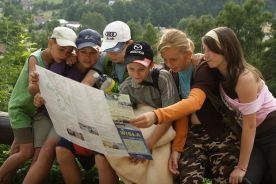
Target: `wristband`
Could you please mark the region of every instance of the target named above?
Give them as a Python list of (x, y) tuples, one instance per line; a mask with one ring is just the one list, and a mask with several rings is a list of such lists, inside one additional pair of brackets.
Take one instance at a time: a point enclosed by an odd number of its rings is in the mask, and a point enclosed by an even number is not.
[(235, 169), (238, 169), (245, 172), (248, 170), (246, 169), (241, 167), (237, 165), (236, 167), (235, 165)]

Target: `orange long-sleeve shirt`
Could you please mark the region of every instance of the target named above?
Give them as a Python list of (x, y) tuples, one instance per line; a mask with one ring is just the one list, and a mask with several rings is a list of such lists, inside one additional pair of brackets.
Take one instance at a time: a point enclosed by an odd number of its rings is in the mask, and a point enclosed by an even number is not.
[(201, 108), (206, 98), (206, 95), (204, 91), (198, 88), (193, 88), (190, 92), (188, 98), (182, 100), (172, 105), (154, 110), (155, 113), (158, 119), (158, 123), (168, 123), (172, 121), (176, 121), (175, 124), (176, 136), (174, 141), (172, 145), (172, 150), (179, 151), (183, 151), (183, 148), (186, 141), (188, 129), (188, 117), (191, 113), (195, 112)]

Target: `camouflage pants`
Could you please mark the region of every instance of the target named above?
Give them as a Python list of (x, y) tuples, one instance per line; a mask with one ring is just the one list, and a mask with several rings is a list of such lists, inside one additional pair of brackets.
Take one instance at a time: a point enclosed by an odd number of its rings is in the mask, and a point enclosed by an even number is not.
[(234, 168), (237, 164), (239, 153), (239, 141), (234, 134), (230, 132), (219, 139), (215, 140), (210, 138), (210, 137), (202, 126), (203, 125), (192, 125), (189, 130), (187, 142), (184, 151), (181, 156), (179, 163), (180, 177), (180, 183), (185, 184), (191, 184), (193, 183), (198, 184), (203, 182), (205, 171), (207, 167), (210, 167), (213, 183), (229, 183), (229, 178), (230, 174)]

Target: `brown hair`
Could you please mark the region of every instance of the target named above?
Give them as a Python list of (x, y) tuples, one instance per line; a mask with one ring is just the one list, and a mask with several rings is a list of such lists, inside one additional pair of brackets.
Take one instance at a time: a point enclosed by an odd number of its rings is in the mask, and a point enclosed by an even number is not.
[(238, 39), (233, 30), (227, 27), (219, 27), (212, 30), (210, 31), (214, 31), (213, 34), (217, 34), (214, 36), (217, 36), (218, 40), (209, 35), (208, 36), (209, 31), (204, 37), (203, 35), (202, 41), (211, 51), (224, 56), (226, 60), (227, 64), (227, 73), (226, 75), (224, 84), (226, 88), (231, 89), (235, 89), (236, 84), (239, 77), (242, 72), (246, 69), (253, 72), (255, 75), (257, 79), (262, 78), (263, 78), (261, 74), (258, 70), (258, 69), (246, 62), (242, 48)]

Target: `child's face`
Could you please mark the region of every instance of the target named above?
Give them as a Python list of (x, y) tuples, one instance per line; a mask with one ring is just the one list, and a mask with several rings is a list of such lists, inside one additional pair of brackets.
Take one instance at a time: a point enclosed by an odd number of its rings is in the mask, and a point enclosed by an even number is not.
[(185, 70), (189, 67), (191, 58), (191, 56), (190, 54), (181, 52), (178, 48), (168, 48), (164, 50), (161, 53), (162, 58), (163, 58), (165, 63), (169, 68), (175, 72), (179, 72)]
[(86, 47), (82, 48), (78, 50), (77, 49), (77, 54), (78, 62), (83, 69), (87, 69), (94, 65), (97, 61), (98, 60), (99, 52), (93, 48), (91, 47)]
[(124, 61), (125, 52), (127, 47), (127, 44), (126, 44), (123, 49), (118, 52), (106, 52), (108, 57), (109, 57), (112, 62), (117, 63), (123, 63)]
[(227, 63), (223, 55), (216, 53), (212, 51), (203, 43), (202, 45), (204, 56), (204, 60), (206, 61), (210, 68), (220, 68), (225, 69), (227, 67)]
[(51, 54), (53, 58), (56, 61), (54, 62), (60, 63), (66, 60), (67, 57), (71, 55), (74, 48), (75, 47), (69, 46), (60, 46), (57, 44), (53, 44), (51, 48)]
[(150, 67), (146, 67), (141, 64), (137, 63), (129, 63), (131, 64), (127, 64), (127, 68), (129, 76), (131, 77), (133, 82), (137, 83), (141, 83), (143, 80), (147, 79), (148, 76), (150, 72)]

